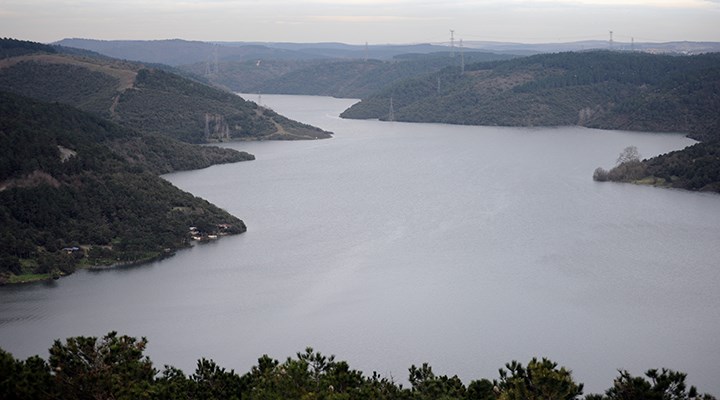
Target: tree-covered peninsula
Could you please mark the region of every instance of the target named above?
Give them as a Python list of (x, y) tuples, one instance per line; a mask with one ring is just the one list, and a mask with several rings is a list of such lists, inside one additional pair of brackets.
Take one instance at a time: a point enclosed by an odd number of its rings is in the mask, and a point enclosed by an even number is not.
[(241, 233), (246, 229), (242, 221), (207, 202), (178, 189), (156, 175), (170, 171), (204, 167), (218, 163), (253, 159), (252, 155), (227, 149), (204, 147), (178, 142), (167, 137), (140, 133), (66, 105), (44, 103), (0, 91), (0, 283), (10, 283), (55, 277), (73, 272), (77, 268), (143, 261), (171, 254), (177, 249), (188, 245), (190, 238), (189, 227), (196, 227), (196, 235)]
[(205, 358), (200, 359), (193, 374), (189, 375), (174, 367), (166, 365), (161, 372), (144, 353), (148, 341), (144, 338), (139, 339), (111, 332), (101, 338), (80, 336), (55, 341), (50, 349), (48, 361), (36, 356), (23, 360), (16, 359), (9, 353), (0, 349), (0, 399), (119, 399), (251, 399), (356, 400), (367, 399), (408, 400), (581, 400), (714, 400), (715, 396), (700, 393), (695, 387), (686, 385), (686, 374), (666, 369), (650, 369), (642, 376), (635, 376), (622, 369), (604, 394), (590, 394), (583, 397), (583, 384), (576, 382), (571, 371), (546, 358), (533, 358), (525, 365), (513, 360), (500, 369), (497, 379), (477, 378), (465, 385), (457, 376), (439, 375), (427, 363), (409, 368), (408, 387), (375, 373), (370, 376), (351, 368), (347, 361), (340, 361), (309, 348), (281, 362), (264, 354), (246, 374), (228, 370)]

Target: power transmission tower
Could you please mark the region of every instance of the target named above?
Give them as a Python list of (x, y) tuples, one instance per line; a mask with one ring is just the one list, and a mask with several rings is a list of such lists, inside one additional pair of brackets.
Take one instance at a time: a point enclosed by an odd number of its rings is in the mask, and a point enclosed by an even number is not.
[(393, 98), (391, 95), (390, 102), (390, 106), (389, 110), (388, 121), (392, 122), (395, 118), (394, 115)]
[(613, 30), (609, 31), (609, 46), (611, 50), (613, 47)]
[(451, 54), (452, 57), (455, 57), (454, 38), (454, 30), (450, 30), (450, 34)]
[(217, 74), (219, 73), (219, 64), (218, 47), (219, 47), (216, 43), (214, 46), (213, 63), (214, 61), (214, 73)]
[(366, 40), (365, 44), (365, 47), (364, 52), (365, 50), (364, 57), (364, 61), (367, 62), (368, 60), (368, 55), (369, 51), (368, 46), (368, 42)]
[(213, 43), (213, 48), (212, 55), (207, 59), (205, 67), (205, 73), (206, 77), (210, 77), (212, 75), (217, 75), (219, 71), (218, 52), (218, 45)]
[(463, 41), (461, 37), (460, 42), (460, 46), (461, 64), (461, 75), (464, 74), (465, 67), (464, 62), (464, 54)]
[(631, 51), (634, 51), (634, 37), (632, 37), (631, 40)]

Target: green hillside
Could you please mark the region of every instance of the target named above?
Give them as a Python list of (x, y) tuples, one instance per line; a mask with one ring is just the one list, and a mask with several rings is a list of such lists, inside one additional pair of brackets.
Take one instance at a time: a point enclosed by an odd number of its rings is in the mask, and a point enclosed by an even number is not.
[(463, 74), (456, 68), (448, 68), (439, 73), (405, 81), (365, 99), (342, 114), (346, 118), (387, 118), (392, 97), (395, 119), (401, 121), (516, 126), (551, 126), (578, 125), (596, 128), (675, 132), (686, 132), (699, 139), (716, 136), (718, 130), (720, 103), (720, 53), (695, 56), (663, 56), (640, 53), (597, 51), (595, 52), (546, 54), (500, 62), (482, 63), (467, 66)]
[(164, 68), (149, 68), (141, 64), (110, 59), (106, 57), (93, 57), (60, 53), (54, 47), (35, 49), (26, 42), (1, 39), (5, 49), (20, 46), (20, 50), (6, 51), (10, 56), (0, 59), (0, 89), (44, 101), (65, 103), (106, 118), (140, 132), (165, 135), (191, 143), (202, 143), (232, 140), (296, 139), (330, 138), (329, 133), (308, 125), (293, 121), (232, 94), (169, 72)]
[(78, 267), (142, 261), (171, 254), (177, 249), (189, 245), (189, 226), (197, 226), (201, 233), (238, 233), (246, 230), (243, 222), (208, 202), (181, 191), (156, 175), (161, 172), (203, 166), (222, 161), (236, 161), (253, 158), (247, 154), (224, 149), (199, 147), (156, 136), (146, 136), (111, 122), (64, 105), (42, 103), (0, 91), (0, 255), (0, 282), (16, 282), (66, 274)]
[[(396, 82), (432, 72), (453, 65), (460, 65), (461, 57), (457, 53), (454, 58), (448, 52), (427, 54), (406, 54), (397, 56), (390, 61), (354, 59), (350, 60), (268, 60), (237, 62), (220, 62), (217, 69), (207, 76), (212, 83), (228, 88), (236, 92), (315, 95), (319, 95), (346, 98), (359, 98), (366, 97)], [(513, 56), (479, 52), (466, 52), (464, 56), (466, 63), (509, 59)], [(181, 67), (185, 70), (202, 75), (208, 66), (204, 63)]]

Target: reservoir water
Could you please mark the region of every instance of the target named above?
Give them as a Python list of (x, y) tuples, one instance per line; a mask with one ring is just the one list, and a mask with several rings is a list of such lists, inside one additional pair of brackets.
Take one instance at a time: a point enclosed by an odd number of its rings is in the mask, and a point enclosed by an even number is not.
[(436, 374), (456, 374), (466, 383), (477, 378), (497, 379), (497, 370), (513, 359), (526, 363), (532, 356), (545, 356), (573, 370), (575, 379), (586, 384), (585, 394), (609, 389), (620, 368), (639, 376), (651, 368), (667, 367), (689, 373), (689, 383), (720, 396), (720, 196), (623, 184), (593, 182), (590, 175), (597, 166), (610, 167), (624, 147), (635, 144), (645, 158), (692, 144), (681, 135), (592, 130), (580, 128), (511, 128), (342, 120), (336, 116), (354, 101), (319, 97), (265, 95), (261, 102), (293, 118), (335, 132), (334, 139), (316, 141), (235, 143), (226, 146), (255, 153), (258, 160), (167, 175), (169, 181), (226, 209), (246, 222), (249, 232), (179, 252), (175, 257), (146, 265), (95, 272), (82, 271), (56, 282), (0, 288), (0, 346), (21, 359), (38, 353), (45, 358), (53, 339), (77, 335), (102, 335), (110, 330), (149, 338), (148, 354), (159, 368), (168, 363), (191, 373), (198, 358), (206, 357), (244, 374), (263, 353), (282, 360), (307, 346), (349, 362), (351, 367), (405, 381), (409, 365), (429, 362)]

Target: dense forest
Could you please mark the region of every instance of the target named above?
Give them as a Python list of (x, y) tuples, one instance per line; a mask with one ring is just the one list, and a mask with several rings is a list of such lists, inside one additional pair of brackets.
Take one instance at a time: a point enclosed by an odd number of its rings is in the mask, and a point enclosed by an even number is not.
[[(399, 81), (441, 70), (446, 66), (460, 65), (463, 57), (466, 63), (510, 59), (514, 56), (473, 51), (466, 51), (461, 58), (460, 53), (440, 52), (428, 54), (405, 54), (397, 55), (391, 60), (363, 59), (337, 60), (279, 60), (225, 61), (218, 64), (217, 70), (207, 75), (211, 82), (238, 92), (249, 93), (262, 93), (319, 95), (346, 98), (361, 98), (369, 96)], [(202, 74), (207, 68), (206, 62), (180, 67), (195, 74)]]
[(0, 91), (0, 284), (46, 278), (71, 273), (78, 267), (142, 261), (171, 254), (177, 249), (189, 245), (190, 236), (189, 227), (197, 227), (197, 235), (241, 233), (246, 229), (243, 222), (206, 201), (181, 191), (156, 175), (174, 170), (203, 167), (221, 162), (232, 162), (253, 159), (251, 155), (227, 149), (195, 146), (152, 135), (144, 135), (106, 120), (62, 104), (47, 104)]
[(8, 39), (2, 39), (0, 44), (4, 57), (0, 62), (0, 89), (44, 101), (65, 103), (114, 121), (142, 133), (164, 135), (190, 143), (202, 143), (232, 140), (297, 139), (328, 138), (330, 134), (319, 129), (287, 118), (230, 93), (173, 73), (167, 68), (156, 68), (133, 62), (114, 60), (104, 56), (94, 56), (90, 53), (73, 54), (64, 49)]
[(179, 369), (166, 365), (162, 371), (156, 369), (149, 357), (143, 355), (148, 341), (111, 332), (103, 337), (71, 337), (64, 341), (56, 340), (50, 349), (48, 361), (36, 356), (23, 360), (15, 359), (11, 354), (0, 349), (0, 398), (11, 399), (260, 399), (348, 400), (353, 399), (443, 400), (642, 400), (714, 400), (711, 394), (700, 394), (696, 388), (686, 386), (686, 374), (666, 369), (650, 369), (642, 376), (634, 376), (622, 369), (604, 394), (590, 394), (583, 397), (583, 384), (575, 381), (570, 370), (546, 358), (530, 360), (526, 365), (513, 360), (501, 368), (497, 379), (478, 378), (466, 385), (456, 376), (438, 375), (428, 363), (409, 367), (408, 387), (374, 373), (370, 376), (351, 368), (346, 361), (340, 361), (309, 348), (281, 362), (264, 354), (247, 373), (242, 374), (220, 367), (213, 360), (199, 359), (194, 374), (186, 375)]

